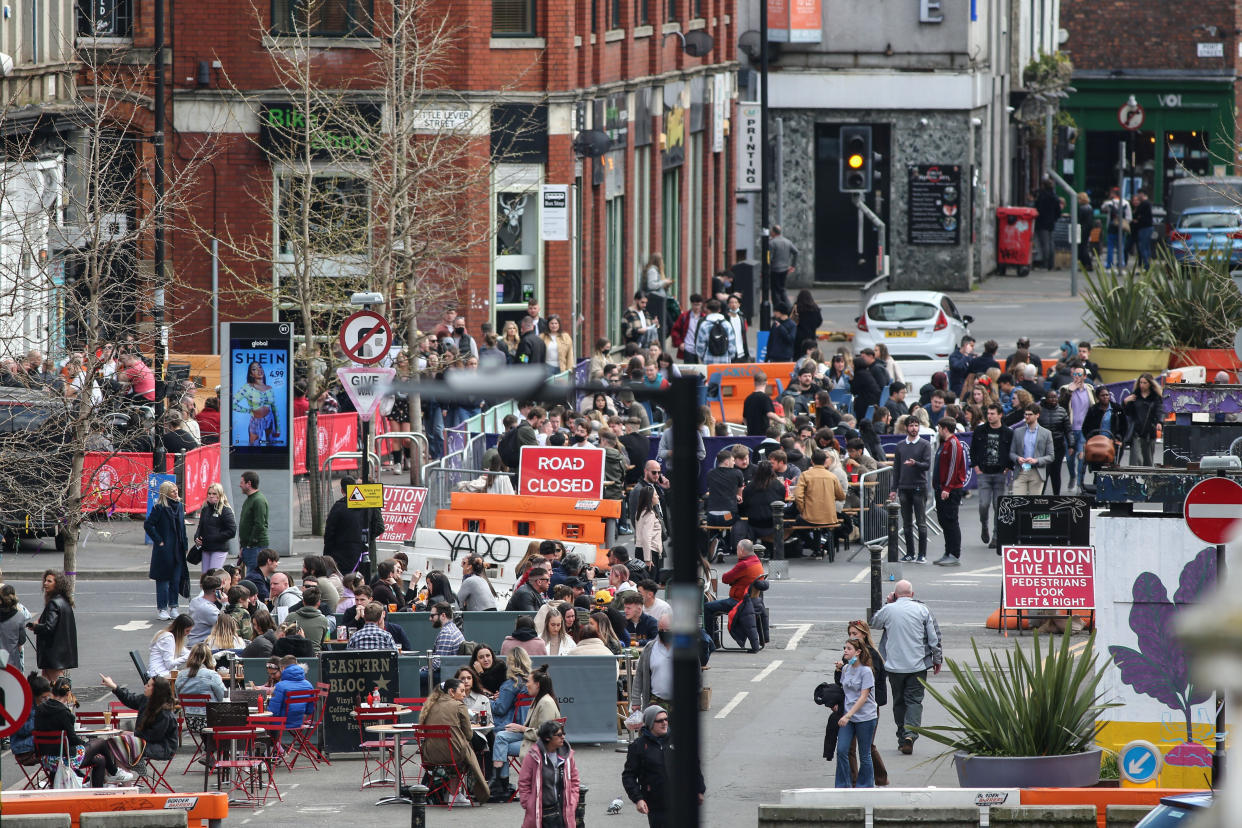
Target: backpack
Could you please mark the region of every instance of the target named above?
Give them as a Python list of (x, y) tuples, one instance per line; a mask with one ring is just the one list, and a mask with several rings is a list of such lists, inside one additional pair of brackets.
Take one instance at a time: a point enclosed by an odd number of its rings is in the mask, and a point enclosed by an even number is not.
[(720, 319), (714, 321), (708, 335), (707, 342), (707, 351), (710, 356), (727, 356), (729, 349), (729, 336), (726, 326), (726, 320)]
[(500, 458), (509, 469), (517, 469), (520, 459), (520, 443), (518, 437), (519, 425), (503, 435), (497, 445), (497, 450)]

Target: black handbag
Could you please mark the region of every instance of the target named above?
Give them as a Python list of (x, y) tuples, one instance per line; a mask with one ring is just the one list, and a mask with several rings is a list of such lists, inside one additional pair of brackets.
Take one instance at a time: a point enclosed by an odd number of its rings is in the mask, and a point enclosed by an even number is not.
[(203, 551), (200, 544), (196, 544), (191, 547), (186, 556), (186, 561), (190, 564), (197, 565), (201, 565)]

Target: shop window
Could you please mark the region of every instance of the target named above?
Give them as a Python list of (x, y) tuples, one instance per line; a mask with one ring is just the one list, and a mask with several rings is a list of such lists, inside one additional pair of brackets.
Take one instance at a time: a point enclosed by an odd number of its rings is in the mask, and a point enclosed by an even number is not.
[(492, 35), (497, 36), (519, 37), (524, 36), (535, 36), (535, 0), (492, 0)]
[(372, 0), (272, 0), (272, 34), (276, 36), (325, 37), (367, 37), (371, 32)]
[[(133, 9), (131, 0), (80, 0), (77, 4), (77, 34), (82, 37), (132, 38)], [(35, 21), (33, 15), (27, 25), (32, 25)], [(34, 41), (32, 32), (30, 41), (33, 47)], [(30, 62), (34, 62), (34, 56), (30, 55)]]
[(536, 167), (502, 165), (497, 171), (496, 180), (505, 184), (494, 195), (495, 237), (493, 250), (494, 284), (494, 303), (498, 328), (508, 319), (519, 319), (531, 299), (542, 300), (540, 241), (539, 178)]
[(287, 260), (295, 255), (302, 236), (300, 225), (302, 218), (301, 206), (308, 193), (310, 202), (309, 216), (308, 253), (312, 258), (339, 261), (362, 260), (368, 253), (369, 202), (365, 180), (341, 174), (318, 174), (312, 177), (310, 188), (306, 187), (304, 176), (288, 175), (280, 177), (276, 215), (276, 247), (278, 256)]

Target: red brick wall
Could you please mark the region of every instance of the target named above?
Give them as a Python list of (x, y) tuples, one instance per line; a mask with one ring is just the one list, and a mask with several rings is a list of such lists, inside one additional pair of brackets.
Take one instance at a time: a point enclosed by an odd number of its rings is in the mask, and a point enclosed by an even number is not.
[[(1239, 3), (1235, 0), (1196, 0), (1192, 4), (1181, 5), (1164, 2), (1135, 2), (1131, 0), (1062, 0), (1060, 19), (1070, 38), (1063, 48), (1070, 53), (1076, 69), (1106, 70), (1117, 69), (1222, 69), (1233, 65), (1237, 54), (1237, 40), (1233, 34), (1239, 19)], [(1225, 47), (1225, 58), (1197, 58), (1196, 43), (1220, 41), (1223, 37), (1211, 36), (1201, 25), (1221, 26)]]

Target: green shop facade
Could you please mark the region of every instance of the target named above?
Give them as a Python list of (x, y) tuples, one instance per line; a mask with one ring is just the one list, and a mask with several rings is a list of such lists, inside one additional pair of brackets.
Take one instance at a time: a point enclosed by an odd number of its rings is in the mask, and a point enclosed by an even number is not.
[(1072, 116), (1078, 128), (1071, 171), (1076, 191), (1086, 190), (1097, 207), (1120, 180), (1119, 159), (1124, 157), (1127, 196), (1140, 187), (1150, 193), (1154, 204), (1164, 204), (1171, 181), (1186, 176), (1217, 176), (1234, 174), (1235, 138), (1235, 96), (1233, 75), (1133, 71), (1121, 73), (1075, 73), (1072, 83), (1075, 90), (1062, 105), (1062, 110)]

